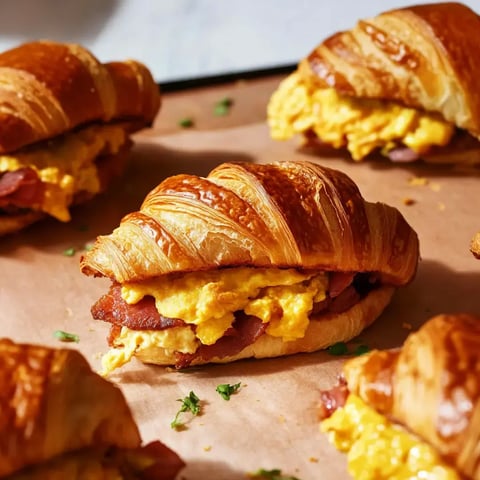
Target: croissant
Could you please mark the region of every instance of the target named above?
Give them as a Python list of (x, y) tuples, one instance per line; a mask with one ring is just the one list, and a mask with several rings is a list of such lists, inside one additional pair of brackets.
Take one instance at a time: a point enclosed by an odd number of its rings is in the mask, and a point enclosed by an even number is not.
[[(76, 480), (113, 479), (172, 479), (184, 464), (176, 454), (158, 441), (142, 447), (140, 434), (124, 397), (119, 389), (92, 371), (84, 357), (79, 352), (68, 349), (54, 349), (36, 345), (16, 344), (7, 339), (0, 339), (0, 479), (62, 479)], [(148, 472), (163, 472), (164, 476), (150, 476)]]
[(415, 274), (419, 256), (417, 235), (397, 210), (384, 204), (365, 202), (353, 181), (343, 173), (313, 163), (300, 161), (269, 164), (221, 164), (205, 178), (191, 175), (179, 175), (168, 178), (147, 195), (139, 211), (127, 215), (110, 235), (98, 237), (91, 250), (81, 258), (81, 271), (88, 275), (109, 277), (112, 281), (111, 289), (92, 308), (93, 318), (112, 323), (109, 341), (114, 348), (103, 359), (105, 373), (123, 364), (135, 355), (144, 362), (181, 367), (211, 362), (226, 362), (249, 357), (261, 358), (314, 351), (353, 337), (378, 317), (389, 302), (395, 289), (411, 281)]
[(474, 237), (473, 237), (471, 242), (470, 249), (472, 253), (475, 257), (480, 259), (480, 232), (477, 232)]
[(0, 235), (16, 231), (48, 215), (63, 221), (70, 221), (69, 206), (87, 200), (106, 188), (114, 176), (122, 172), (131, 142), (129, 134), (152, 123), (160, 105), (159, 91), (147, 67), (133, 60), (101, 64), (88, 50), (79, 45), (39, 41), (24, 44), (0, 54)]
[(455, 163), (480, 163), (480, 98), (477, 93), (477, 80), (480, 74), (480, 67), (474, 59), (480, 55), (480, 17), (464, 4), (451, 2), (411, 6), (382, 13), (373, 18), (361, 20), (350, 30), (336, 33), (325, 40), (300, 62), (296, 71), (286, 78), (272, 96), (268, 106), (268, 119), (272, 137), (281, 141), (301, 133), (307, 147), (313, 147), (319, 152), (323, 147), (347, 148), (354, 160), (358, 161), (378, 152), (394, 161), (410, 162), (420, 158), (432, 162)]
[[(322, 395), (322, 417), (333, 415), (322, 422), (322, 430), (327, 431), (336, 445), (345, 450), (349, 450), (349, 469), (356, 478), (421, 478), (416, 475), (421, 468), (424, 478), (461, 479), (460, 474), (476, 480), (480, 479), (480, 317), (465, 314), (433, 316), (418, 332), (410, 334), (401, 351), (375, 351), (346, 362), (343, 368), (345, 383)], [(395, 449), (388, 447), (382, 454), (389, 459), (382, 473), (372, 471), (370, 477), (363, 473), (359, 476), (359, 465), (354, 460), (370, 443), (370, 454), (374, 456), (377, 449), (372, 443), (385, 450), (385, 444), (399, 446)], [(392, 425), (388, 419), (408, 430)]]

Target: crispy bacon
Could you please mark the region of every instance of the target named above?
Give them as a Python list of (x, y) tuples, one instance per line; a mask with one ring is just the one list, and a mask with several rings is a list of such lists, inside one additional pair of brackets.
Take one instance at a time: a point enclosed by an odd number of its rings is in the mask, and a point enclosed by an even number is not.
[(320, 392), (320, 401), (318, 414), (321, 421), (329, 417), (339, 408), (344, 406), (348, 397), (349, 393), (348, 387), (344, 377), (340, 376), (337, 385), (330, 389)]
[(329, 297), (333, 298), (337, 297), (341, 293), (352, 283), (356, 273), (350, 272), (331, 272), (329, 280)]
[(214, 358), (222, 358), (235, 355), (242, 351), (243, 349), (252, 344), (264, 333), (267, 327), (267, 323), (263, 323), (259, 318), (247, 315), (242, 312), (237, 312), (236, 319), (229, 330), (227, 334), (222, 337), (213, 345), (201, 345), (194, 354), (187, 354), (177, 353), (176, 358), (176, 368), (184, 368), (190, 365), (193, 360), (199, 358), (204, 361), (208, 361)]
[(91, 308), (91, 312), (94, 319), (108, 322), (118, 325), (122, 325), (135, 330), (159, 330), (186, 325), (182, 320), (167, 318), (160, 315), (155, 306), (155, 302), (153, 297), (147, 296), (135, 304), (131, 305), (124, 301), (121, 295), (121, 285), (115, 282), (110, 288), (109, 292), (101, 297)]
[(25, 167), (14, 171), (10, 171), (0, 174), (0, 208), (13, 206), (23, 208), (31, 207), (42, 203), (44, 197), (45, 187), (35, 170), (29, 167)]

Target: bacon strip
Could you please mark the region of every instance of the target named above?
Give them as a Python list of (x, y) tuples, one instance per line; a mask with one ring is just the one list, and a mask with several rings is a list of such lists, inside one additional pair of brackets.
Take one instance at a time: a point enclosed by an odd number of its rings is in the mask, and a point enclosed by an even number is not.
[(135, 304), (131, 305), (124, 301), (121, 295), (121, 285), (115, 282), (110, 288), (108, 293), (104, 295), (95, 303), (91, 309), (91, 313), (94, 319), (109, 322), (116, 325), (122, 325), (135, 330), (163, 330), (163, 329), (186, 325), (182, 320), (167, 318), (160, 315), (155, 306), (155, 302), (153, 297), (147, 296)]
[(0, 207), (16, 206), (22, 208), (28, 208), (42, 203), (44, 197), (45, 187), (35, 170), (29, 167), (25, 167), (14, 171), (10, 171), (0, 174)]
[(349, 393), (348, 387), (344, 377), (340, 376), (338, 380), (338, 384), (329, 390), (321, 391), (320, 394), (320, 399), (319, 410), (318, 414), (321, 421), (329, 417), (339, 408), (344, 406), (348, 397)]

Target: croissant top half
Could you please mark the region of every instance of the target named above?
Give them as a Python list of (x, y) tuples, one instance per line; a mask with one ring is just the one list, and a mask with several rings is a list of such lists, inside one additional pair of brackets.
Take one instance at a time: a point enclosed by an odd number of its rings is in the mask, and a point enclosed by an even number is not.
[(3, 338), (0, 342), (0, 478), (26, 467), (49, 460), (63, 453), (90, 447), (117, 446), (121, 448), (138, 448), (141, 442), (139, 432), (121, 391), (112, 384), (93, 372), (87, 362), (79, 352), (66, 349), (53, 349), (39, 346), (15, 344)]
[(460, 3), (440, 3), (420, 5), (389, 11), (370, 19), (359, 21), (355, 27), (348, 31), (336, 33), (321, 43), (298, 67), (303, 77), (321, 88), (332, 87), (343, 94), (352, 96), (395, 100), (412, 107), (439, 113), (448, 121), (480, 138), (480, 96), (478, 88), (480, 47), (480, 17), (468, 7)]
[(465, 475), (476, 480), (480, 479), (480, 317), (465, 314), (437, 316), (430, 320), (417, 332), (410, 335), (400, 351), (375, 351), (347, 362), (344, 369), (349, 391), (360, 396), (364, 401), (382, 413), (389, 415), (433, 445), (441, 455), (453, 464)]
[(38, 41), (24, 44), (0, 54), (0, 153), (10, 152), (29, 144), (56, 136), (84, 124), (95, 121), (107, 122), (117, 119), (129, 119), (138, 122), (139, 126), (146, 125), (152, 122), (160, 106), (159, 90), (147, 68), (142, 64), (133, 60), (101, 64), (89, 51), (79, 45), (58, 43), (47, 41)]
[(168, 178), (147, 195), (139, 211), (126, 216), (111, 235), (98, 237), (92, 249), (81, 259), (81, 269), (84, 274), (109, 277), (120, 283), (135, 281), (170, 273), (238, 266), (272, 267), (295, 267), (307, 269), (378, 272), (385, 282), (395, 285), (406, 284), (415, 274), (419, 254), (417, 235), (396, 209), (380, 203), (370, 203), (364, 200), (354, 182), (344, 173), (309, 162), (284, 162), (273, 164), (221, 164), (205, 178), (191, 175), (179, 175)]

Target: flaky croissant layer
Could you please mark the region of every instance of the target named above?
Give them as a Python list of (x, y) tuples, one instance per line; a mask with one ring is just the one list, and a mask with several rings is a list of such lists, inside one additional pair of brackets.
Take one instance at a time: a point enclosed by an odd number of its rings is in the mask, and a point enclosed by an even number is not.
[(365, 202), (353, 181), (343, 173), (313, 163), (300, 161), (269, 164), (221, 164), (205, 178), (191, 175), (178, 175), (165, 180), (147, 195), (139, 211), (126, 216), (111, 235), (98, 237), (94, 247), (81, 259), (81, 269), (85, 274), (108, 277), (119, 283), (136, 282), (170, 273), (217, 269), (221, 267), (251, 266), (256, 267), (288, 267), (326, 271), (377, 272), (384, 284), (401, 285), (410, 281), (415, 273), (419, 255), (417, 235), (397, 210), (384, 204)]

